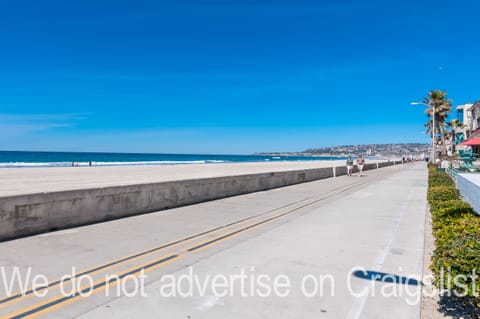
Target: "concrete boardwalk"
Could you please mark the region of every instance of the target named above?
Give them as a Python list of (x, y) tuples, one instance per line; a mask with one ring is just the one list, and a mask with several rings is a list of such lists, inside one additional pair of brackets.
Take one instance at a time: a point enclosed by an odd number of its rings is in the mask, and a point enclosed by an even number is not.
[[(20, 273), (43, 274), (52, 282), (43, 298), (28, 294), (0, 300), (0, 318), (159, 318), (419, 318), (419, 282), (407, 281), (406, 277), (422, 276), (423, 244), (427, 175), (425, 163), (409, 166), (395, 166), (367, 172), (365, 177), (339, 177), (180, 208), (6, 242), (0, 244), (0, 264), (8, 275), (16, 267), (20, 267)], [(219, 296), (207, 282), (204, 292), (195, 290), (187, 297), (161, 295), (166, 273), (178, 279), (192, 271), (202, 283), (210, 275), (238, 276), (244, 271), (248, 281), (262, 275), (272, 278), (284, 274), (290, 285), (279, 290), (289, 296), (270, 295), (262, 298), (256, 292), (242, 296), (243, 289), (234, 284), (232, 296)], [(117, 274), (121, 277), (138, 272), (145, 269), (146, 290), (131, 297), (115, 296), (116, 289), (109, 290), (110, 296), (106, 298), (105, 274)], [(71, 272), (72, 265), (78, 273), (89, 275), (95, 283), (92, 295), (84, 298), (75, 294), (62, 294), (56, 279)], [(315, 290), (315, 278), (328, 276), (331, 280), (324, 280), (323, 294)], [(128, 292), (134, 292), (135, 282), (131, 280), (120, 285)], [(189, 281), (183, 281), (179, 286), (184, 293)], [(352, 274), (352, 267), (365, 269)], [(88, 286), (83, 282), (77, 285), (81, 290)], [(357, 298), (351, 294), (363, 292), (367, 293)], [(385, 282), (371, 280), (375, 277), (384, 278)], [(390, 297), (380, 295), (383, 289)], [(301, 289), (303, 280), (306, 289)]]

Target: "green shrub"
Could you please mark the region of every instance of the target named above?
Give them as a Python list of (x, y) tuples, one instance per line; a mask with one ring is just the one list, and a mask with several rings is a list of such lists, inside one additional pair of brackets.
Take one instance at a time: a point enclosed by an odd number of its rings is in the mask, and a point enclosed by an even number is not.
[[(455, 278), (455, 276), (462, 275), (466, 276), (466, 279), (459, 282), (468, 285), (467, 295), (474, 297), (480, 294), (480, 277), (472, 277), (474, 271), (477, 275), (480, 271), (480, 223), (477, 223), (476, 227), (463, 223), (462, 224), (451, 227), (446, 234), (437, 239), (433, 257), (431, 269), (436, 276), (436, 284), (441, 286), (441, 275), (443, 270), (444, 287), (439, 287), (446, 289), (455, 289), (454, 282), (447, 277)], [(473, 280), (475, 280), (475, 285), (472, 285)], [(475, 291), (472, 289), (476, 286)]]
[(432, 209), (433, 218), (442, 218), (460, 216), (464, 214), (473, 214), (474, 212), (471, 206), (467, 203), (462, 200), (458, 199), (453, 199), (445, 201), (439, 201), (435, 203)]
[(455, 238), (459, 234), (463, 234), (467, 235), (471, 233), (480, 233), (480, 217), (475, 216), (471, 214), (466, 213), (460, 216), (448, 216), (441, 219), (437, 219), (433, 224), (433, 232), (436, 238), (436, 244), (437, 248), (447, 243)]
[(453, 200), (442, 201), (438, 203), (437, 203), (435, 211), (436, 210), (444, 209), (446, 208), (453, 209), (453, 208), (457, 209), (464, 208), (468, 207), (471, 208), (470, 204), (469, 204), (464, 201), (460, 199), (451, 199)]
[(454, 187), (450, 186), (431, 186), (429, 189), (427, 194), (427, 198), (430, 204), (434, 210), (439, 203), (445, 201), (458, 199), (460, 198), (458, 190)]
[(455, 183), (453, 181), (450, 177), (450, 176), (442, 172), (435, 172), (429, 179), (429, 186), (448, 186), (455, 187)]
[[(429, 187), (427, 195), (432, 211), (432, 223), (436, 246), (432, 259), (431, 269), (435, 277), (434, 283), (441, 289), (455, 290), (460, 293), (465, 292), (466, 296), (462, 301), (480, 307), (480, 276), (472, 276), (473, 273), (480, 275), (480, 217), (474, 213), (470, 205), (460, 199), (459, 193), (454, 184), (447, 174), (437, 171), (435, 166), (430, 165), (429, 170)], [(458, 284), (464, 284), (468, 289), (464, 292)], [(453, 277), (458, 279), (457, 285), (453, 281)], [(458, 276), (466, 276), (463, 278)]]

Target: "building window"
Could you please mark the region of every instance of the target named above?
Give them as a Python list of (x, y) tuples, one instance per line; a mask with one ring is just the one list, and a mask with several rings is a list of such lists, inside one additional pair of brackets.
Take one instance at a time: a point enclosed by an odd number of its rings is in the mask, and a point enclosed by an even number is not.
[(461, 122), (463, 123), (464, 121), (464, 111), (462, 108), (461, 110), (457, 110), (457, 119)]

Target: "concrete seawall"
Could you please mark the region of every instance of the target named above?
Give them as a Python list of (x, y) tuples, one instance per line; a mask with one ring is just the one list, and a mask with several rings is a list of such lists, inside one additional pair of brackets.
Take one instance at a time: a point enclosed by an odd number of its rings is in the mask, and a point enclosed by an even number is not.
[(476, 174), (458, 174), (456, 177), (456, 183), (459, 190), (463, 199), (470, 204), (476, 213), (480, 215), (480, 177)]
[[(346, 174), (346, 166), (311, 169), (208, 178), (173, 181), (133, 185), (31, 194), (4, 197), (0, 197), (0, 240), (6, 240), (53, 230), (61, 229), (104, 221), (198, 203), (233, 196), (277, 188)], [(394, 162), (365, 164), (365, 170), (374, 169), (393, 165)]]

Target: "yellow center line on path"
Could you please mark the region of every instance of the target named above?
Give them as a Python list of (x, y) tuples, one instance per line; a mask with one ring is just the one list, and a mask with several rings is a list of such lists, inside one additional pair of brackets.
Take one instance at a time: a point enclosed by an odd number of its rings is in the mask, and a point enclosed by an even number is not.
[(191, 236), (152, 248), (129, 255), (125, 257), (92, 267), (86, 270), (81, 271), (73, 278), (62, 280), (63, 277), (55, 279), (44, 286), (22, 292), (15, 293), (0, 300), (0, 309), (1, 309), (18, 302), (23, 301), (32, 297), (43, 290), (54, 287), (71, 280), (86, 275), (91, 275), (100, 273), (119, 266), (127, 262), (138, 260), (147, 256), (158, 252), (167, 248), (171, 248), (176, 246), (215, 232), (247, 221), (285, 208), (300, 203), (309, 199), (307, 198), (302, 200), (265, 212), (239, 220), (220, 226), (214, 228)]
[(182, 255), (171, 254), (171, 255), (162, 256), (161, 258), (155, 259), (143, 264), (134, 266), (119, 274), (108, 275), (105, 279), (99, 280), (93, 283), (93, 285), (85, 285), (74, 293), (66, 296), (60, 295), (53, 297), (46, 301), (38, 303), (10, 314), (0, 317), (0, 319), (8, 319), (33, 318), (53, 311), (59, 308), (69, 304), (79, 299), (85, 298), (104, 290), (108, 287), (114, 287), (130, 276), (136, 276), (143, 271), (146, 272), (156, 269), (160, 266), (164, 266), (185, 256)]
[[(142, 271), (148, 272), (164, 266), (169, 263), (184, 257), (186, 253), (195, 253), (201, 251), (206, 248), (213, 246), (246, 232), (290, 214), (302, 210), (328, 198), (337, 195), (335, 194), (318, 198), (300, 206), (248, 226), (240, 228), (231, 232), (224, 233), (214, 238), (183, 250), (176, 254), (169, 255), (143, 264), (139, 266), (135, 266), (122, 273), (110, 275), (111, 278), (117, 276), (123, 279), (128, 275), (132, 275)], [(104, 290), (109, 283), (105, 280), (101, 280), (94, 283), (93, 288), (90, 285), (82, 287), (72, 295), (68, 296), (59, 295), (48, 300), (20, 310), (1, 317), (0, 319), (8, 319), (33, 318), (38, 316), (55, 310), (65, 306), (81, 298), (87, 298), (82, 295), (84, 289), (92, 289), (92, 294)], [(339, 187), (334, 190), (346, 191), (352, 188), (371, 182), (373, 180), (368, 180), (364, 182), (351, 184), (346, 187)], [(270, 212), (270, 213), (295, 204), (295, 203), (276, 209)], [(187, 240), (180, 240), (170, 247)], [(311, 198), (296, 202), (297, 204), (311, 199)], [(229, 223), (229, 225), (239, 224), (239, 222)], [(112, 283), (118, 285), (118, 279)], [(267, 214), (269, 212), (260, 214), (254, 217)], [(188, 240), (198, 237), (190, 236)], [(227, 226), (214, 228), (217, 230)], [(323, 194), (331, 193), (333, 189)], [(252, 217), (245, 219), (248, 220), (254, 218)]]
[[(33, 318), (48, 313), (72, 303), (77, 300), (87, 298), (82, 295), (90, 291), (92, 291), (90, 295), (95, 294), (105, 289), (109, 282), (106, 280), (100, 280), (91, 285), (86, 285), (82, 287), (72, 295), (66, 296), (58, 295), (46, 301), (38, 303), (2, 317), (0, 319), (10, 319)], [(267, 219), (258, 223), (227, 233), (207, 242), (207, 244), (201, 244), (198, 246), (185, 249), (177, 255), (171, 255), (165, 258), (163, 257), (158, 260), (152, 261), (139, 266), (135, 266), (120, 274), (115, 274), (108, 276), (111, 278), (116, 278), (120, 277), (122, 279), (129, 275), (143, 271), (147, 272), (151, 266), (164, 266), (163, 262), (178, 259), (184, 256), (182, 253), (187, 252), (196, 252), (201, 251), (195, 247), (216, 245), (228, 239), (230, 239), (242, 233), (291, 213), (299, 210), (305, 207), (309, 206), (314, 203), (310, 203), (300, 207)], [(118, 280), (111, 282), (117, 282), (118, 285)]]

